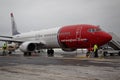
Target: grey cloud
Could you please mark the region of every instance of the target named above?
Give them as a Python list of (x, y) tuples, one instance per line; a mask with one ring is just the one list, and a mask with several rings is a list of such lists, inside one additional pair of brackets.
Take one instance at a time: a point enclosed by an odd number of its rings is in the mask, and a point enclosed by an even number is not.
[(0, 34), (10, 35), (11, 31), (10, 29), (11, 25), (10, 16), (9, 17), (10, 12), (13, 12), (14, 14), (17, 25), (20, 32), (25, 32), (33, 30), (40, 30), (46, 28), (58, 27), (60, 26), (72, 24), (83, 24), (81, 23), (100, 25), (103, 29), (107, 31), (114, 32), (117, 34), (119, 34), (120, 33), (119, 28), (120, 22), (120, 13), (119, 9), (120, 5), (120, 1), (118, 0), (112, 0), (114, 1), (106, 0), (0, 0), (0, 6), (1, 10), (0, 19)]

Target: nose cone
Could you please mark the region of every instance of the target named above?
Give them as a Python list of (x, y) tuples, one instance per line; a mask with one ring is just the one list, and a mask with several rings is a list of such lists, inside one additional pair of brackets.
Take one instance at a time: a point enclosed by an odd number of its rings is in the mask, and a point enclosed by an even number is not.
[(103, 44), (105, 44), (109, 42), (111, 39), (112, 41), (112, 37), (109, 33), (103, 32), (102, 38), (103, 42)]
[(108, 39), (109, 41), (112, 40), (112, 37), (109, 33), (108, 35)]
[(100, 46), (105, 44), (109, 42), (112, 38), (112, 36), (108, 33), (104, 32), (100, 32), (99, 35), (99, 37), (97, 37), (97, 42)]
[(106, 40), (106, 42), (110, 42), (108, 41), (112, 40), (112, 37), (109, 33), (105, 33), (104, 37)]

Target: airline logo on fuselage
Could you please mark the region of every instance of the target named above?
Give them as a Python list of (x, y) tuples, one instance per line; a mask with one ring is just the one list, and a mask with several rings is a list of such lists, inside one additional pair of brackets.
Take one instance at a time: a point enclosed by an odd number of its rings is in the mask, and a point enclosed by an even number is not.
[(63, 42), (74, 42), (78, 41), (87, 42), (89, 40), (85, 38), (78, 39), (80, 38), (76, 39), (64, 39), (60, 41)]

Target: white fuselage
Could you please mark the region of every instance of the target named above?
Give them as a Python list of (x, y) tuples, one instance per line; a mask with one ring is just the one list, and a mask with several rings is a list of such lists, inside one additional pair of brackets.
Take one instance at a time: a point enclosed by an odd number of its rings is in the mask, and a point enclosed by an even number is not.
[(58, 42), (57, 35), (58, 37), (58, 32), (60, 28), (53, 28), (51, 29), (47, 29), (38, 31), (34, 31), (20, 34), (13, 36), (13, 39), (16, 40), (17, 40), (25, 42), (27, 41), (38, 42), (40, 43), (41, 42), (45, 44), (46, 48), (59, 48), (60, 47)]

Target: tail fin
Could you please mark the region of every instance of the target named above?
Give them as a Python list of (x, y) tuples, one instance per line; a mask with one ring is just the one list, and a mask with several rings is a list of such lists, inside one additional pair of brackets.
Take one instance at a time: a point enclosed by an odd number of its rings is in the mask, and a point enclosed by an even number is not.
[(13, 13), (10, 14), (11, 18), (12, 30), (12, 35), (15, 35), (20, 34), (17, 30), (16, 24), (14, 18)]

